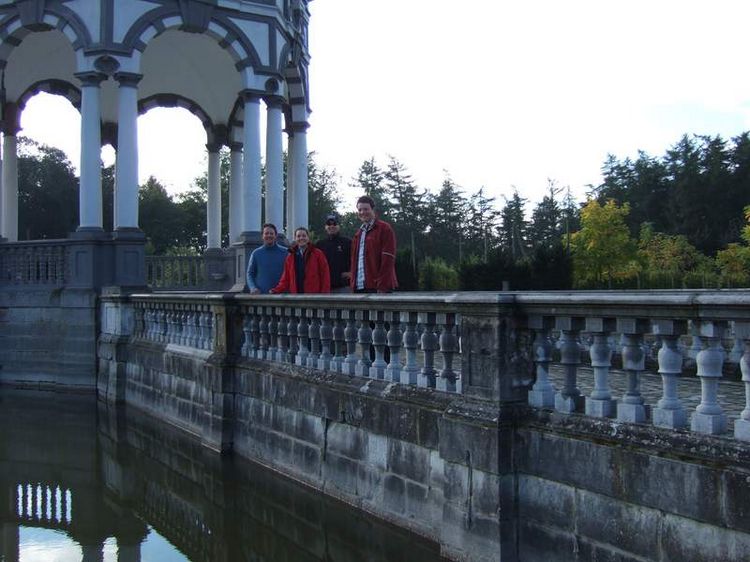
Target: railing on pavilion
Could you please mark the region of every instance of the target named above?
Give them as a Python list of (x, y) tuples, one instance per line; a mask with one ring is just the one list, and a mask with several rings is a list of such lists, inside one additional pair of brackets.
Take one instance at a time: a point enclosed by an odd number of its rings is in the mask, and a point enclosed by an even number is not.
[(31, 285), (64, 286), (69, 276), (68, 252), (69, 240), (46, 240), (26, 241), (0, 244), (0, 285)]
[[(687, 429), (704, 434), (731, 435), (742, 440), (750, 440), (750, 291), (728, 290), (720, 291), (683, 291), (500, 293), (305, 296), (193, 295), (133, 295), (136, 312), (135, 338), (210, 351), (225, 349), (244, 359), (291, 364), (305, 368), (422, 387), (502, 401), (525, 400), (532, 407), (677, 430)], [(744, 385), (727, 377), (725, 373), (740, 372)], [(649, 392), (642, 392), (641, 381), (647, 379)]]

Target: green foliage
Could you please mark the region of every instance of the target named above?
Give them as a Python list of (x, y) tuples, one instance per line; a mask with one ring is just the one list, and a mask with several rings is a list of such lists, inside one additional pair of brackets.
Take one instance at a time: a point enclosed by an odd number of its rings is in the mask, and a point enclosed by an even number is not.
[(571, 240), (571, 249), (574, 261), (574, 273), (575, 285), (579, 287), (597, 287), (606, 285), (611, 288), (615, 279), (631, 276), (636, 262), (636, 246), (630, 235), (625, 220), (629, 212), (629, 205), (618, 206), (614, 200), (609, 200), (602, 206), (596, 199), (590, 199), (581, 211), (581, 230), (573, 234)]
[(450, 291), (459, 289), (459, 275), (457, 270), (453, 267), (449, 265), (441, 258), (427, 258), (419, 265), (419, 289), (422, 291)]
[(19, 186), (19, 239), (31, 240), (47, 238), (65, 238), (78, 227), (78, 182), (72, 165), (63, 152), (58, 149), (38, 143), (25, 137), (19, 137), (18, 142), (19, 149), (18, 164)]

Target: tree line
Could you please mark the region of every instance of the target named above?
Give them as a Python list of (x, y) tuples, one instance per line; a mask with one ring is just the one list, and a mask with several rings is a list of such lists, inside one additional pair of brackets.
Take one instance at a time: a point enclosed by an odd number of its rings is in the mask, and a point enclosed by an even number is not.
[[(577, 201), (566, 187), (548, 179), (544, 197), (533, 205), (517, 191), (499, 201), (483, 188), (464, 189), (446, 173), (441, 185), (430, 189), (416, 183), (405, 164), (392, 156), (382, 165), (373, 158), (363, 160), (355, 176), (342, 187), (336, 170), (318, 164), (314, 152), (309, 155), (309, 218), (313, 238), (322, 236), (325, 215), (341, 207), (343, 188), (352, 207), (356, 196), (365, 192), (375, 200), (380, 216), (392, 224), (400, 244), (396, 264), (402, 290), (466, 290), (531, 289), (747, 286), (750, 281), (750, 232), (748, 228), (750, 197), (750, 133), (743, 133), (727, 142), (719, 137), (684, 136), (659, 158), (640, 151), (635, 159), (608, 156), (602, 166), (602, 184), (588, 187), (587, 201)], [(76, 228), (78, 213), (78, 182), (71, 164), (60, 150), (20, 138), (19, 159), (19, 232), (21, 239), (62, 238)], [(147, 237), (147, 252), (154, 254), (200, 254), (206, 247), (207, 178), (203, 174), (184, 192), (171, 196), (157, 178), (150, 177), (139, 189), (140, 224)], [(223, 242), (228, 243), (229, 153), (220, 153)], [(104, 229), (111, 230), (114, 169), (106, 166), (103, 170)], [(359, 225), (355, 212), (341, 213), (342, 233), (352, 235)]]

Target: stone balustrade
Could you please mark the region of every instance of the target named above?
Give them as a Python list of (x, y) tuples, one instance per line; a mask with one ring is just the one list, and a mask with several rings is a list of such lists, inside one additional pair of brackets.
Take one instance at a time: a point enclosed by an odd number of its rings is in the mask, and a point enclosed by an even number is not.
[[(134, 295), (136, 315), (135, 336), (156, 342), (212, 351), (220, 344), (240, 360), (254, 360), (293, 365), (305, 369), (388, 381), (505, 402), (526, 401), (531, 407), (676, 430), (688, 429), (699, 433), (721, 435), (732, 429), (736, 439), (750, 440), (750, 306), (750, 292), (726, 291), (677, 291), (533, 293), (476, 293), (377, 295), (297, 295), (273, 296), (227, 295)], [(722, 391), (725, 377), (732, 370), (740, 372), (744, 386), (744, 408), (730, 428)], [(640, 387), (643, 376), (661, 377), (660, 396), (650, 404)], [(690, 411), (685, 405), (685, 395), (699, 387), (701, 401)], [(613, 377), (624, 380), (622, 392), (612, 390)], [(579, 389), (581, 381), (587, 382), (588, 394)]]
[(146, 256), (146, 277), (148, 285), (155, 289), (194, 290), (202, 288), (206, 285), (206, 267), (205, 260), (199, 256)]
[[(734, 422), (733, 434), (738, 439), (750, 441), (750, 292), (726, 290), (722, 291), (658, 291), (619, 293), (596, 292), (580, 293), (525, 293), (516, 295), (516, 301), (528, 317), (528, 326), (534, 333), (534, 354), (537, 378), (527, 399), (530, 405), (563, 413), (579, 413), (600, 418), (611, 418), (624, 423), (645, 423), (668, 429), (686, 429), (705, 434), (721, 435), (728, 431), (727, 404), (722, 405), (720, 387), (727, 372), (740, 370), (745, 387), (745, 408)], [(641, 378), (650, 375), (661, 376), (661, 391), (658, 401), (648, 405), (641, 390)], [(695, 376), (700, 384), (700, 401), (691, 412), (685, 407), (682, 386), (695, 388)], [(616, 360), (618, 374), (624, 374), (626, 381), (622, 395), (616, 396), (611, 385)], [(594, 387), (585, 397), (578, 387), (579, 377), (589, 375), (589, 365)], [(550, 367), (557, 359), (563, 383), (557, 388), (550, 382)]]
[(63, 286), (68, 280), (68, 254), (69, 240), (38, 240), (37, 241), (6, 243), (0, 244), (0, 285), (30, 285)]

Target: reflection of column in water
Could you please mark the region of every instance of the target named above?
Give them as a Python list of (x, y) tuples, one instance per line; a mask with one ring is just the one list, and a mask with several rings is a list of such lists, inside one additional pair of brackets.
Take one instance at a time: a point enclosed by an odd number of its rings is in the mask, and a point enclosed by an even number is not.
[[(19, 562), (19, 527), (17, 523), (2, 523), (0, 526), (0, 559), (4, 562)], [(0, 492), (0, 513), (2, 517), (17, 513), (20, 507), (20, 486), (3, 486)]]
[(103, 541), (93, 544), (81, 544), (82, 554), (82, 562), (103, 562)]

